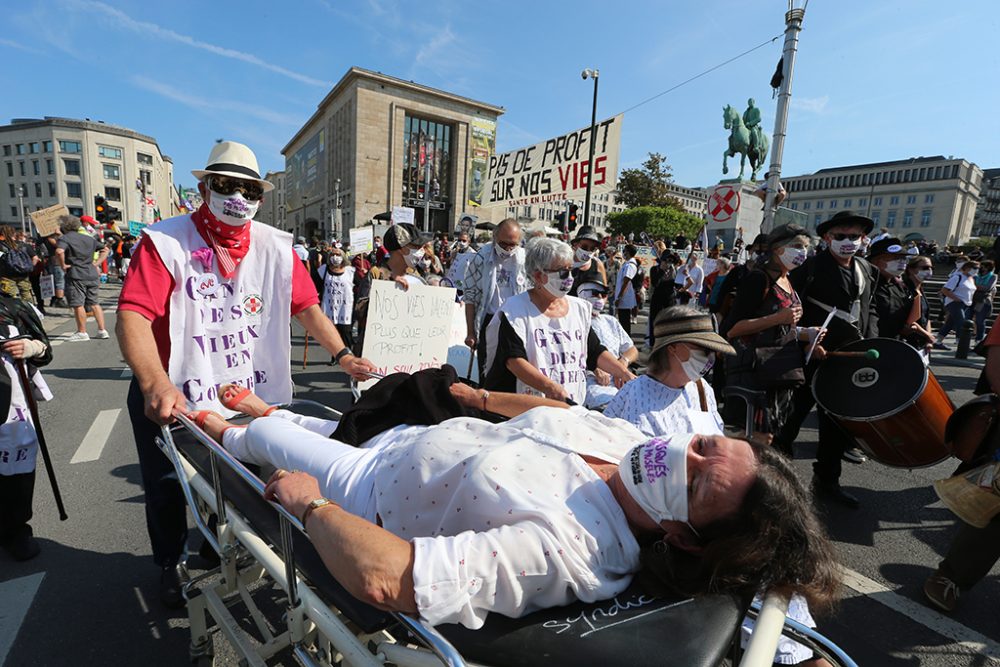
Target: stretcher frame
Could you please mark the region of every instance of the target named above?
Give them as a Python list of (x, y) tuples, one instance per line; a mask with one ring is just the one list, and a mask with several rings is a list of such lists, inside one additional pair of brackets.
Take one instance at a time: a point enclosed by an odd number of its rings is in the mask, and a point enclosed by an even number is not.
[[(478, 666), (464, 660), (459, 651), (434, 628), (404, 613), (387, 612), (409, 637), (398, 638), (385, 629), (370, 633), (359, 631), (346, 616), (321, 597), (297, 574), (292, 536), (295, 530), (306, 534), (300, 520), (276, 502), (269, 503), (278, 514), (281, 530), (280, 553), (255, 532), (247, 518), (226, 498), (221, 485), (221, 465), (228, 466), (240, 479), (263, 497), (265, 484), (186, 416), (178, 416), (179, 424), (210, 452), (211, 478), (198, 471), (177, 449), (171, 428), (165, 426), (156, 443), (173, 464), (196, 526), (220, 558), (220, 565), (193, 578), (187, 577), (183, 589), (187, 604), (191, 635), (189, 650), (191, 662), (203, 667), (214, 664), (213, 634), (220, 631), (240, 656), (242, 665), (265, 667), (271, 658), (289, 648), (297, 661), (306, 667), (333, 667), (344, 663), (356, 667), (383, 667), (387, 662), (403, 667)], [(757, 619), (755, 630), (739, 663), (740, 667), (770, 667), (781, 634), (804, 644), (836, 666), (858, 667), (843, 651), (823, 635), (786, 617), (787, 601), (776, 595), (767, 595), (761, 605), (756, 603), (747, 613)], [(274, 633), (252, 595), (270, 581), (286, 595), (284, 630)], [(231, 607), (244, 604), (257, 633), (255, 637), (242, 628)], [(284, 407), (308, 405), (338, 420), (340, 413), (316, 402), (298, 399)], [(218, 518), (214, 531), (207, 517), (213, 513)], [(214, 620), (215, 628), (210, 627), (207, 618)]]

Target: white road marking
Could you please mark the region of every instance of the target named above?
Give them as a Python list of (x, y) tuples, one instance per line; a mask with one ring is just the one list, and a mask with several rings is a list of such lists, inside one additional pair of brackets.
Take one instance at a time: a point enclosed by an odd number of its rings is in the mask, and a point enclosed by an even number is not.
[(880, 583), (841, 565), (842, 583), (849, 588), (905, 616), (942, 636), (952, 640), (964, 647), (991, 660), (992, 663), (1000, 663), (1000, 643), (995, 641), (940, 613), (920, 603), (897, 594)]
[(99, 459), (109, 436), (122, 409), (112, 409), (99, 412), (76, 452), (70, 461), (71, 464), (94, 461)]
[(45, 575), (44, 571), (34, 574), (0, 583), (0, 666), (5, 663), (7, 656), (17, 637), (20, 628), (30, 608)]

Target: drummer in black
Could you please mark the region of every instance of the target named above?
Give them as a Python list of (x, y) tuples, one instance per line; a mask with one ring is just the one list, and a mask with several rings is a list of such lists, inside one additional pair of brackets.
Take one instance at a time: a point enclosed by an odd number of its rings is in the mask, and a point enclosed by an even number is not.
[(888, 237), (871, 244), (868, 261), (877, 268), (879, 275), (875, 292), (875, 306), (878, 317), (878, 337), (900, 339), (921, 350), (933, 343), (933, 339), (929, 339), (918, 323), (922, 316), (922, 301), (917, 298), (917, 293), (913, 286), (903, 279), (908, 264), (909, 256), (898, 238)]
[(572, 267), (572, 274), (574, 278), (574, 283), (569, 295), (576, 296), (579, 285), (590, 282), (595, 282), (607, 285), (608, 281), (605, 267), (598, 257), (598, 252), (600, 248), (600, 238), (592, 226), (582, 226), (571, 243), (574, 250), (574, 257)]
[[(816, 232), (825, 240), (826, 248), (789, 274), (792, 285), (801, 298), (803, 311), (798, 327), (821, 327), (829, 315), (833, 312), (822, 347), (833, 351), (849, 342), (878, 336), (878, 315), (872, 302), (879, 273), (866, 261), (856, 256), (863, 238), (874, 228), (873, 220), (849, 211), (843, 211), (817, 226)], [(853, 508), (860, 506), (858, 499), (842, 489), (839, 482), (842, 457), (860, 463), (867, 459), (854, 447), (849, 437), (824, 410), (818, 409), (819, 445), (814, 469), (813, 492), (817, 497), (832, 500)], [(812, 375), (820, 362), (815, 355), (807, 370), (807, 382), (796, 390), (792, 413), (772, 442), (779, 450), (792, 448), (802, 423), (815, 403), (811, 388)], [(819, 357), (823, 356), (822, 348), (818, 348)]]

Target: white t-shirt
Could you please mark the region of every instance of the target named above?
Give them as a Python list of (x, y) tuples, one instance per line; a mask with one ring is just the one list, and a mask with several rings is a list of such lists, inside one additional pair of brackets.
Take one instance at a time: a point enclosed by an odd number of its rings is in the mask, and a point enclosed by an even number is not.
[(605, 416), (623, 419), (634, 425), (647, 436), (654, 437), (678, 433), (723, 434), (723, 422), (719, 414), (712, 387), (705, 385), (707, 412), (701, 412), (697, 386), (692, 382), (679, 389), (669, 387), (647, 375), (643, 375), (623, 386), (604, 410)]
[(355, 268), (347, 267), (340, 275), (328, 270), (326, 266), (321, 266), (319, 272), (324, 282), (324, 289), (322, 297), (322, 309), (327, 316), (334, 324), (347, 325), (352, 324), (354, 277)]
[[(624, 279), (634, 280), (638, 272), (638, 268), (636, 259), (632, 258), (623, 264), (619, 271), (616, 283), (616, 290), (621, 290)], [(623, 309), (628, 310), (636, 307), (637, 303), (635, 293), (635, 286), (630, 282), (629, 286), (625, 289), (625, 293), (621, 296), (621, 300), (617, 302), (617, 307)], [(616, 299), (618, 294), (615, 294)]]
[(486, 306), (487, 314), (495, 314), (506, 300), (518, 293), (523, 292), (525, 278), (518, 273), (518, 259), (516, 255), (497, 261), (496, 274), (496, 289), (492, 293), (492, 302)]
[[(975, 278), (960, 271), (956, 271), (948, 280), (943, 287), (950, 290), (956, 295), (957, 299), (967, 306), (971, 305), (974, 292), (975, 292)], [(944, 306), (956, 300), (949, 297), (944, 297)]]
[(698, 266), (692, 266), (688, 265), (686, 273), (686, 279), (688, 278), (692, 281), (692, 285), (687, 290), (692, 294), (700, 294), (703, 288), (704, 272), (702, 268)]

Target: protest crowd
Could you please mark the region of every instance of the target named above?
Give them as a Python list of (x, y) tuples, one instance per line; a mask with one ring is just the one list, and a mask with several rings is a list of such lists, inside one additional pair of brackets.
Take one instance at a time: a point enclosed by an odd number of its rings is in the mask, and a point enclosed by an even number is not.
[[(925, 360), (970, 318), (977, 323), (975, 338), (988, 348), (1000, 339), (984, 330), (997, 287), (994, 257), (941, 255), (934, 244), (900, 241), (862, 215), (842, 210), (810, 232), (792, 223), (729, 246), (720, 239), (603, 234), (588, 225), (555, 238), (512, 219), (430, 235), (407, 221), (372, 230), (371, 247), (352, 248), (342, 239), (295, 238), (251, 219), (272, 186), (257, 175), (257, 160), (247, 146), (221, 141), (196, 176), (205, 203), (192, 214), (154, 223), (138, 239), (88, 218), (63, 217), (59, 231), (33, 242), (11, 228), (0, 228), (0, 315), (28, 336), (3, 346), (36, 373), (52, 356), (34, 310), (71, 308), (78, 327), (70, 342), (109, 337), (97, 295), (101, 282), (123, 281), (116, 328), (123, 355), (135, 374), (127, 401), (142, 473), (147, 519), (163, 604), (176, 608), (185, 605), (178, 566), (187, 534), (185, 507), (171, 464), (153, 442), (162, 424), (187, 413), (237, 457), (278, 466), (268, 492), (302, 520), (316, 544), (336, 550), (326, 531), (368, 555), (373, 568), (391, 554), (406, 572), (378, 605), (476, 629), (489, 610), (515, 616), (543, 607), (616, 595), (649, 558), (659, 558), (670, 573), (683, 558), (706, 559), (677, 589), (696, 594), (727, 586), (742, 592), (773, 588), (791, 594), (789, 616), (808, 625), (836, 596), (832, 551), (811, 503), (859, 507), (859, 500), (840, 486), (842, 463), (864, 464), (867, 458), (815, 399), (810, 384), (827, 355), (846, 345), (873, 338), (899, 340)], [(513, 441), (551, 452), (544, 433), (574, 433), (566, 484), (582, 471), (606, 481), (611, 492), (587, 496), (596, 521), (618, 522), (599, 535), (606, 549), (550, 557), (550, 569), (537, 575), (537, 598), (497, 572), (521, 570), (517, 553), (543, 548), (525, 537), (478, 532), (465, 523), (416, 534), (368, 498), (390, 481), (385, 463), (418, 463), (434, 437), (460, 437), (461, 428), (495, 443), (498, 461)], [(364, 347), (376, 281), (391, 281), (399, 291), (450, 286), (460, 306), (470, 368), (421, 371), (406, 379), (387, 378), (360, 396), (359, 407), (380, 397), (376, 431), (363, 419), (308, 425), (269, 407), (291, 400), (289, 328), (293, 316), (328, 354), (319, 363), (340, 364), (354, 380), (365, 381), (379, 366)], [(953, 550), (924, 586), (931, 603), (949, 610), (998, 557), (995, 523), (985, 529), (963, 529)], [(29, 527), (32, 467), (0, 478), (0, 501), (28, 505), (3, 528), (4, 543), (16, 558), (27, 559), (39, 552)], [(820, 439), (810, 488), (787, 466), (801, 425), (816, 406)], [(238, 341), (253, 367), (225, 371), (191, 340), (225, 334)], [(404, 478), (401, 486), (437, 499), (463, 492), (438, 483), (456, 476), (443, 468)], [(943, 289), (945, 322), (937, 327), (924, 289), (936, 261), (954, 263)], [(480, 593), (436, 589), (461, 574), (447, 565), (455, 553), (470, 554)], [(637, 461), (660, 455), (686, 475), (649, 489)], [(783, 638), (775, 659), (785, 664), (827, 664), (801, 645)], [(213, 329), (200, 309), (210, 299), (242, 317)], [(352, 587), (369, 574), (362, 558), (343, 585), (369, 603), (371, 591)], [(511, 481), (498, 476), (467, 490), (471, 499)], [(548, 549), (546, 528), (531, 523), (523, 510), (520, 523)], [(347, 463), (376, 472), (330, 482)], [(244, 430), (223, 421), (239, 412), (258, 417)], [(585, 518), (573, 517), (553, 530), (572, 533)], [(345, 422), (367, 435), (350, 440), (342, 434)], [(343, 524), (365, 533), (358, 544), (351, 544)], [(418, 409), (425, 409), (427, 422), (401, 420)], [(262, 319), (249, 293), (268, 306)], [(206, 276), (237, 289), (204, 285)]]

